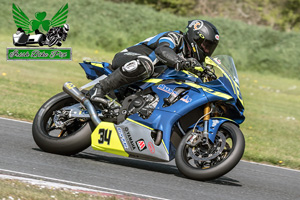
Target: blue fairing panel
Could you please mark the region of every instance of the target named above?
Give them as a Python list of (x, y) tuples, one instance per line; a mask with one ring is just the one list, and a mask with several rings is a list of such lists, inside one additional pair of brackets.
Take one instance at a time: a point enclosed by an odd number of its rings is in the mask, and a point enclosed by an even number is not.
[(186, 71), (175, 71), (174, 69), (170, 68), (168, 68), (162, 75), (158, 77), (158, 78), (166, 80), (171, 79), (181, 80), (185, 80), (190, 81), (196, 83), (202, 83), (202, 81), (197, 76), (190, 72)]
[[(173, 124), (177, 121), (183, 116), (192, 110), (202, 105), (207, 103), (208, 101), (204, 93), (201, 89), (192, 88), (188, 85), (177, 83), (171, 83), (167, 84), (157, 84), (152, 86), (152, 91), (156, 93), (160, 97), (157, 105), (151, 116), (147, 119), (143, 119), (137, 114), (132, 115), (128, 118), (150, 127), (154, 129), (163, 131), (163, 140), (167, 150), (171, 153), (171, 143), (170, 139), (172, 131)], [(188, 93), (175, 103), (169, 106), (164, 106), (164, 99), (169, 97), (173, 92), (176, 87), (184, 87), (189, 88)], [(173, 159), (174, 154), (170, 154), (170, 160)]]

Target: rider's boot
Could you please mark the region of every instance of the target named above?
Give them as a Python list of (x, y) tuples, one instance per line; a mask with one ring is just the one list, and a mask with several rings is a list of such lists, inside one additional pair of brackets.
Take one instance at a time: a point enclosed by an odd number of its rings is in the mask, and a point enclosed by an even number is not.
[(120, 69), (121, 68), (118, 68), (109, 75), (109, 76), (102, 80), (98, 83), (89, 91), (90, 99), (92, 100), (96, 98), (96, 97), (101, 98), (102, 98), (110, 91), (117, 89), (122, 86), (128, 84), (129, 84), (137, 81), (141, 79), (135, 79), (129, 78), (123, 75)]

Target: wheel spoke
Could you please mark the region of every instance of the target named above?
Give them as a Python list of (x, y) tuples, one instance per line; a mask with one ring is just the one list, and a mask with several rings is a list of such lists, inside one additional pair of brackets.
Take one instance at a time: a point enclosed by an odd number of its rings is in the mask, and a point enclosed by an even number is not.
[(60, 137), (65, 133), (65, 130), (61, 130), (60, 134), (57, 136)]
[(56, 129), (56, 127), (54, 126), (52, 126), (46, 129), (48, 130), (46, 131), (50, 132)]

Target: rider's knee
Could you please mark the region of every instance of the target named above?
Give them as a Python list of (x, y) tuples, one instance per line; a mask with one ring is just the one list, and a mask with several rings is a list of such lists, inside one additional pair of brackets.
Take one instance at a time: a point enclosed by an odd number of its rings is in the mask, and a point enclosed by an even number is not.
[(154, 67), (152, 62), (150, 58), (146, 56), (138, 56), (137, 59), (135, 59), (126, 63), (121, 67), (121, 71), (125, 77), (132, 78), (140, 79), (140, 80), (148, 78), (152, 75), (154, 71)]

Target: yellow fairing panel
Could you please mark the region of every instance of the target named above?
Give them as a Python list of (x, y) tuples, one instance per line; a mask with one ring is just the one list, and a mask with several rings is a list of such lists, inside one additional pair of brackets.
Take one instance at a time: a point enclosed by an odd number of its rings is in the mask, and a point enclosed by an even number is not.
[(92, 144), (92, 146), (94, 150), (98, 150), (110, 153), (128, 157), (129, 156), (125, 151), (121, 142), (120, 141), (118, 134), (113, 123), (109, 122), (101, 122), (96, 128), (93, 132), (91, 136)]

